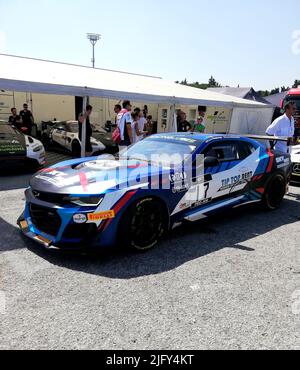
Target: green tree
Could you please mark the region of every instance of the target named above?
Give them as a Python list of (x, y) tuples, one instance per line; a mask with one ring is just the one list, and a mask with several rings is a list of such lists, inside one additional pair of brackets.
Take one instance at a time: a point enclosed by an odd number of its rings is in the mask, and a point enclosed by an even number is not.
[(300, 80), (298, 80), (296, 79), (294, 83), (293, 88), (298, 88), (299, 85), (300, 87)]
[(285, 92), (290, 90), (290, 88), (288, 87), (283, 86), (282, 88), (281, 86), (281, 92)]
[(213, 76), (212, 75), (208, 82), (209, 87), (220, 87), (221, 85), (217, 82)]

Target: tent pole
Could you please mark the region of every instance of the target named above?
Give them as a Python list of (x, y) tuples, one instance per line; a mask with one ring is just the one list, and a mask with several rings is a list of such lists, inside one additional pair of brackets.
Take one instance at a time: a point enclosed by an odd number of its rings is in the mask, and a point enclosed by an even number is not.
[(176, 106), (174, 103), (170, 108), (170, 116), (168, 124), (168, 131), (171, 132), (177, 132), (177, 125), (176, 110)]
[[(86, 155), (86, 117), (84, 116), (84, 120), (82, 124), (82, 132), (81, 149), (81, 158), (84, 158)], [(83, 114), (85, 114), (87, 103), (88, 99), (87, 96), (84, 96), (83, 99), (83, 106), (82, 110)]]
[(227, 134), (230, 134), (231, 132), (232, 119), (233, 115), (234, 108), (232, 108), (229, 116), (229, 120), (227, 130)]

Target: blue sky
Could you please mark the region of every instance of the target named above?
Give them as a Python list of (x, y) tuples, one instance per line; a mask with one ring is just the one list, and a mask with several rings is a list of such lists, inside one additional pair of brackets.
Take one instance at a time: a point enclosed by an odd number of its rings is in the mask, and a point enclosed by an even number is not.
[(300, 30), (294, 41), (292, 37), (293, 32), (300, 29), (300, 0), (281, 1), (275, 0), (229, 0), (225, 1), (219, 0), (131, 0), (125, 1), (91, 0), (87, 1), (77, 0), (0, 0), (0, 52), (10, 54), (88, 65), (91, 59), (91, 47), (86, 37), (86, 32), (94, 32), (102, 34), (102, 40), (98, 43), (96, 51), (96, 66), (100, 67), (160, 76), (173, 81), (186, 78), (190, 81), (206, 82), (212, 74), (222, 84), (234, 86), (252, 86), (257, 89), (267, 89), (292, 83), (296, 78), (300, 79), (300, 38)]

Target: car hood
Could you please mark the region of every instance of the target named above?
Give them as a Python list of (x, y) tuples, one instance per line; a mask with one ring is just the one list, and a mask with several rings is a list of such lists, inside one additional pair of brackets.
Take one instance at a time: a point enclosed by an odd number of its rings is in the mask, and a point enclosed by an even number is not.
[(1, 127), (0, 130), (0, 156), (25, 156), (26, 154), (26, 147), (25, 136), (14, 132), (14, 130), (8, 127)]
[[(80, 195), (89, 194), (93, 195), (98, 194), (103, 194), (121, 189), (134, 188), (139, 188), (144, 186), (148, 186), (149, 180), (149, 167), (147, 162), (128, 161), (117, 161), (110, 159), (97, 157), (87, 160), (75, 160), (64, 162), (50, 168), (41, 170), (30, 180), (30, 185), (35, 191), (62, 194), (67, 194)], [(157, 175), (163, 171), (159, 166), (153, 166), (151, 163), (151, 172), (152, 176)], [(170, 170), (165, 169), (166, 173)]]
[(92, 137), (96, 140), (101, 142), (102, 140), (109, 141), (113, 141), (112, 139), (112, 135), (103, 130), (104, 131), (99, 132), (95, 131), (94, 133), (93, 131)]

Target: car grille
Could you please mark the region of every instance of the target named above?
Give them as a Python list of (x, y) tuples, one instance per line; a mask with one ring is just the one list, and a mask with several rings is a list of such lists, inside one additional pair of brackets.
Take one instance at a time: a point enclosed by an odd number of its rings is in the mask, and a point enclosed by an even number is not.
[(58, 194), (52, 193), (43, 192), (32, 190), (32, 192), (35, 198), (42, 201), (57, 205), (62, 206), (63, 206), (70, 203), (64, 200), (66, 196), (67, 195), (62, 194)]
[(293, 173), (298, 174), (296, 175), (300, 175), (300, 163), (297, 163), (293, 165)]
[(40, 231), (52, 236), (56, 236), (58, 233), (61, 226), (61, 219), (58, 214), (57, 211), (52, 209), (39, 206), (31, 203), (30, 206), (30, 212), (31, 220), (34, 226)]
[(78, 224), (74, 225), (68, 225), (64, 232), (63, 237), (66, 239), (72, 239), (87, 240), (92, 237), (96, 235), (97, 231), (97, 226), (94, 224), (83, 224), (81, 225)]

